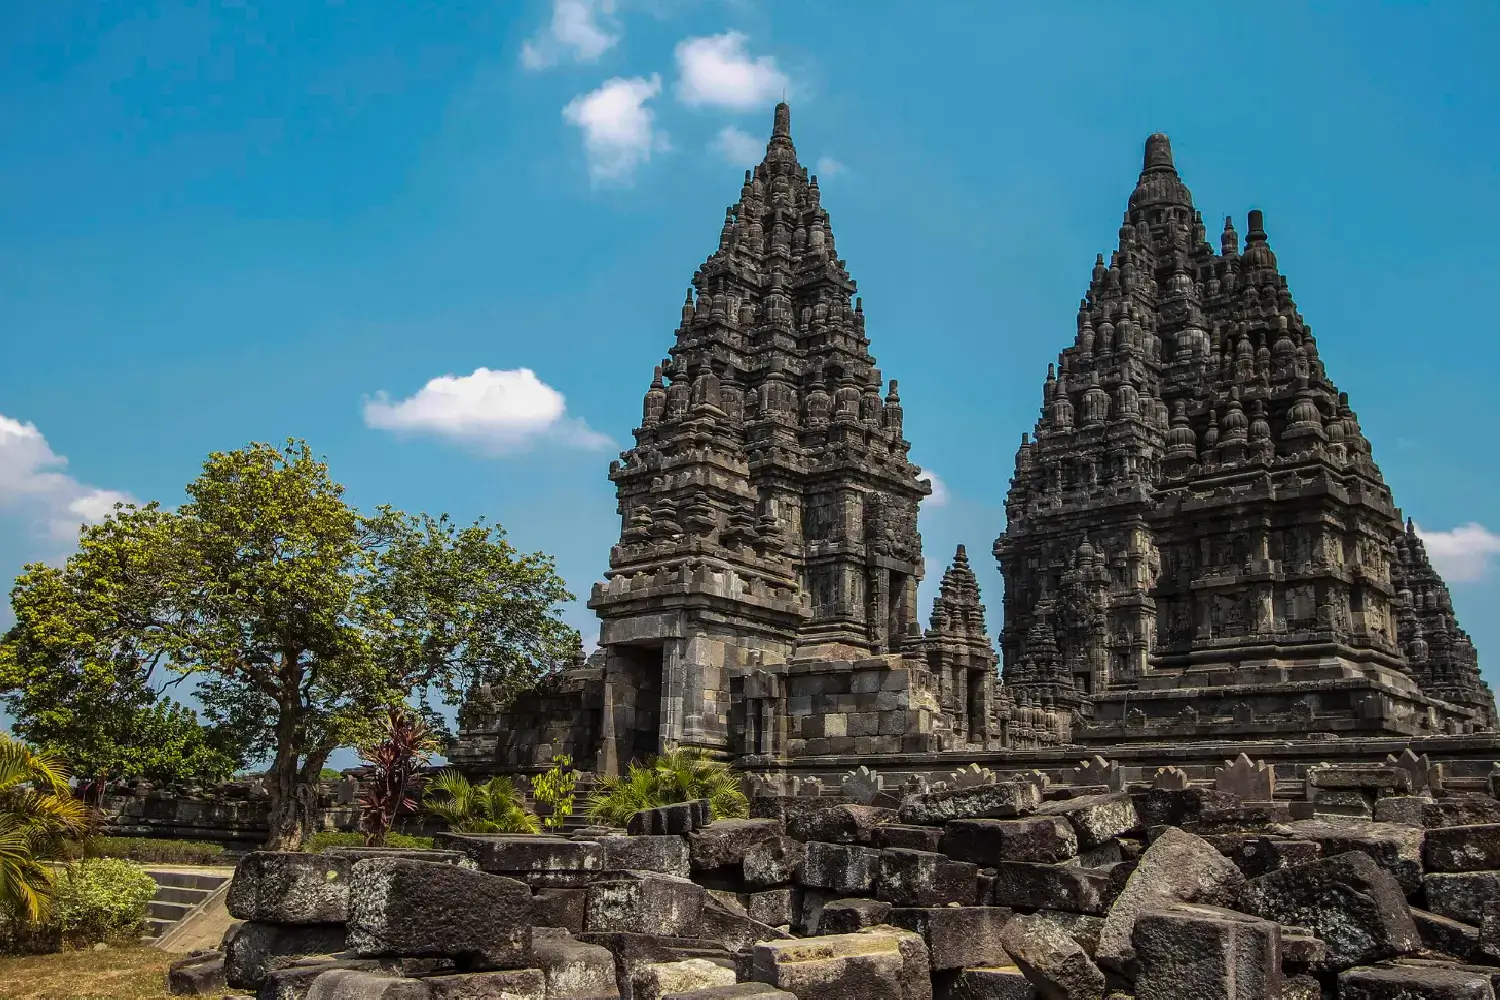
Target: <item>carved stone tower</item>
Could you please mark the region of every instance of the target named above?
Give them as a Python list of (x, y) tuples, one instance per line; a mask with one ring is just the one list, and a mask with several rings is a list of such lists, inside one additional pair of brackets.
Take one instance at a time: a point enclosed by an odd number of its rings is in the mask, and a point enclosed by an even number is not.
[(1224, 737), (1323, 732), (1408, 734), (1466, 732), (1495, 725), (1494, 699), (1480, 680), (1473, 648), (1453, 618), (1447, 591), (1400, 517), (1345, 393), (1332, 382), (1271, 250), (1261, 211), (1250, 211), (1244, 244), (1227, 218), (1217, 253), (1176, 169), (1166, 135), (1147, 139), (1144, 164), (1109, 261), (1097, 257), (1073, 342), (1048, 369), (1034, 440), (1023, 434), (1007, 502), (1007, 529), (994, 546), (1006, 583), (1002, 650), (1006, 683), (1021, 697), (1047, 697), (1092, 722), (1077, 735), (1089, 741)]
[(882, 397), (883, 378), (870, 353), (861, 302), (836, 248), (817, 182), (796, 160), (787, 105), (780, 104), (763, 162), (746, 174), (738, 202), (727, 209), (716, 250), (693, 276), (672, 348), (649, 382), (635, 443), (609, 470), (617, 491), (622, 534), (588, 603), (600, 616), (605, 691), (599, 766), (608, 772), (668, 741), (723, 750), (728, 744), (729, 679), (789, 659), (851, 659), (900, 650), (909, 634), (919, 636), (915, 605), (923, 558), (916, 523), (918, 503), (930, 490), (909, 458), (895, 380)]

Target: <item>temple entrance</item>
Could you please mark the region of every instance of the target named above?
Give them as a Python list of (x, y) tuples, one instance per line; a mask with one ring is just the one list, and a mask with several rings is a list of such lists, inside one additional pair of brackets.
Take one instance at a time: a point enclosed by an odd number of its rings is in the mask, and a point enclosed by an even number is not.
[(968, 675), (967, 704), (967, 741), (971, 743), (983, 742), (986, 735), (986, 717), (985, 686), (988, 675), (986, 671), (969, 670)]
[(630, 761), (641, 760), (658, 751), (663, 667), (663, 646), (621, 646), (614, 647), (620, 666), (617, 694), (621, 711), (616, 715), (622, 770)]

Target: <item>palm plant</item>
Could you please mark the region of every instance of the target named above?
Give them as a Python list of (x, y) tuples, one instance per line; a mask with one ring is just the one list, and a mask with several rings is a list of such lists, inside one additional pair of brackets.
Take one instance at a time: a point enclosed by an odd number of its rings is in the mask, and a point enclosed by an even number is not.
[(85, 835), (89, 828), (88, 808), (71, 794), (68, 771), (54, 755), (32, 750), (26, 743), (0, 732), (0, 916), (34, 925), (44, 920), (49, 913), (53, 888), (52, 870), (48, 863), (67, 860), (67, 840)]
[(713, 818), (745, 817), (748, 813), (748, 801), (740, 787), (739, 778), (726, 763), (713, 759), (701, 748), (686, 748), (670, 745), (661, 753), (650, 757), (643, 763), (632, 762), (624, 775), (602, 777), (590, 804), (590, 814), (595, 820), (618, 826), (623, 825), (634, 812), (647, 808), (707, 798)]
[(526, 809), (523, 799), (512, 781), (506, 777), (494, 777), (482, 784), (474, 785), (458, 771), (445, 770), (430, 781), (423, 796), (423, 807), (425, 812), (446, 822), (453, 831), (465, 833), (537, 833), (540, 828), (537, 818)]

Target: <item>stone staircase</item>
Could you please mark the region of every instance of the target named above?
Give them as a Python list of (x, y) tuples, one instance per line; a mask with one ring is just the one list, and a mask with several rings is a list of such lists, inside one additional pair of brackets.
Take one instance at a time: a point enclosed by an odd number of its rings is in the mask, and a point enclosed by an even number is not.
[(148, 940), (158, 939), (210, 897), (230, 880), (234, 869), (149, 868), (148, 872), (157, 883), (156, 895), (148, 904), (147, 926), (143, 937)]

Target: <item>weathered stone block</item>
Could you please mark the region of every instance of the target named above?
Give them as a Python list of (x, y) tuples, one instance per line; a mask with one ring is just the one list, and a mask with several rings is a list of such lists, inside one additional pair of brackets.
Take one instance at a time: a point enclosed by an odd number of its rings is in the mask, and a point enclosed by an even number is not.
[(937, 1000), (1038, 1000), (1039, 995), (1034, 985), (1028, 980), (1019, 968), (1013, 965), (999, 965), (988, 967), (968, 968), (959, 972), (937, 996)]
[(1493, 1000), (1495, 994), (1489, 978), (1480, 974), (1447, 969), (1397, 966), (1386, 968), (1358, 968), (1342, 973), (1338, 978), (1340, 1000)]
[(1376, 795), (1385, 796), (1411, 793), (1412, 787), (1410, 773), (1403, 768), (1386, 765), (1336, 764), (1309, 766), (1306, 775), (1308, 789), (1327, 790), (1358, 789)]
[(1050, 922), (1027, 915), (1017, 915), (1008, 922), (1001, 934), (1001, 945), (1042, 997), (1052, 1000), (1101, 1000), (1104, 994), (1105, 976), (1072, 937)]
[(702, 958), (721, 964), (733, 964), (729, 952), (717, 943), (696, 938), (686, 938), (626, 932), (602, 932), (579, 935), (577, 940), (606, 948), (614, 956), (617, 980), (623, 1000), (632, 1000), (631, 985), (634, 972), (646, 964), (695, 958)]
[(870, 805), (835, 803), (820, 809), (799, 813), (788, 818), (786, 826), (788, 835), (798, 840), (845, 844), (867, 844), (871, 842), (874, 830), (883, 824), (894, 822), (897, 816), (896, 810)]
[(340, 924), (284, 925), (248, 921), (230, 926), (221, 945), (224, 955), (224, 977), (229, 986), (257, 989), (265, 980), (268, 973), (286, 965), (296, 958), (310, 956), (329, 956), (345, 948), (345, 927)]
[(551, 836), (447, 833), (439, 835), (444, 843), (467, 854), (482, 871), (515, 879), (537, 887), (582, 887), (604, 870), (604, 850), (597, 841), (575, 841)]
[(824, 935), (853, 933), (862, 929), (887, 923), (893, 907), (889, 903), (872, 899), (854, 898), (829, 901), (822, 908), (820, 918), (816, 928), (816, 933)]
[(1449, 956), (1462, 961), (1479, 957), (1480, 930), (1473, 925), (1413, 907), (1411, 914), (1423, 947), (1429, 952)]
[(1278, 1000), (1281, 987), (1279, 924), (1217, 907), (1179, 903), (1166, 909), (1142, 911), (1136, 918), (1132, 938), (1136, 967), (1135, 998), (1141, 1000)]
[(1246, 880), (1238, 868), (1199, 836), (1174, 828), (1170, 828), (1156, 839), (1137, 863), (1111, 907), (1101, 930), (1096, 960), (1107, 967), (1122, 970), (1133, 956), (1132, 933), (1137, 916), (1145, 910), (1166, 908), (1176, 903), (1198, 903), (1217, 906), (1231, 906)]
[(1414, 894), (1422, 886), (1422, 846), (1425, 834), (1423, 829), (1403, 825), (1349, 820), (1339, 821), (1309, 820), (1292, 822), (1287, 828), (1298, 839), (1318, 843), (1325, 857), (1356, 851), (1366, 854), (1393, 875), (1406, 894)]
[(226, 984), (225, 973), (225, 957), (222, 951), (212, 950), (199, 954), (191, 955), (173, 962), (168, 971), (168, 989), (174, 995), (199, 996), (222, 993)]
[(888, 923), (921, 935), (927, 947), (933, 971), (951, 971), (971, 966), (1008, 965), (1009, 959), (1001, 943), (1001, 933), (1013, 914), (1009, 910), (997, 907), (942, 906), (926, 908), (897, 908), (890, 911)]
[(732, 985), (702, 988), (664, 995), (661, 1000), (751, 1000), (798, 1000), (794, 995), (777, 989), (767, 984), (755, 982), (743, 982)]
[(614, 956), (604, 947), (575, 940), (567, 932), (551, 928), (534, 928), (530, 932), (525, 964), (542, 972), (547, 1000), (607, 1000), (620, 996)]
[(734, 969), (700, 958), (669, 962), (648, 963), (633, 971), (631, 990), (634, 1000), (661, 1000), (666, 996), (715, 987), (731, 986), (735, 984)]
[(729, 906), (711, 895), (705, 902), (699, 924), (693, 932), (698, 938), (713, 941), (732, 952), (741, 952), (761, 941), (787, 938), (792, 935), (777, 928), (752, 919), (742, 908)]
[[(1254, 835), (1241, 837), (1237, 835), (1216, 835), (1209, 839), (1217, 848), (1234, 862), (1247, 877), (1256, 877), (1271, 871), (1317, 860), (1322, 856), (1322, 846), (1312, 841), (1292, 840)], [(1217, 840), (1217, 836), (1229, 836), (1235, 838), (1231, 846)]]
[(256, 992), (256, 1000), (305, 1000), (313, 984), (319, 976), (329, 971), (348, 970), (384, 973), (388, 975), (397, 974), (380, 960), (373, 959), (323, 958), (292, 959), (287, 965), (268, 972)]
[(690, 854), (687, 840), (680, 836), (670, 835), (607, 836), (598, 840), (603, 856), (603, 869), (608, 870), (630, 870), (656, 872), (684, 878), (690, 877)]
[(1394, 823), (1412, 826), (1423, 826), (1423, 807), (1427, 800), (1416, 795), (1385, 797), (1374, 802), (1372, 814), (1373, 820), (1378, 823)]
[(687, 839), (689, 847), (692, 867), (696, 872), (742, 866), (748, 850), (765, 841), (782, 837), (781, 823), (770, 819), (723, 819), (712, 823), (688, 835)]
[(672, 936), (691, 936), (695, 934), (705, 905), (706, 889), (692, 882), (665, 876), (648, 875), (637, 879), (596, 882), (587, 888), (585, 926), (589, 932), (627, 931)]
[(1099, 938), (1104, 922), (1102, 917), (1056, 910), (1042, 909), (1035, 912), (1032, 916), (1051, 923), (1074, 939), (1092, 960), (1096, 955)]
[(960, 820), (949, 823), (942, 830), (941, 852), (955, 859), (990, 866), (1006, 861), (1053, 863), (1063, 861), (1077, 853), (1078, 838), (1071, 823), (1064, 816), (1036, 816), (1011, 820), (983, 819)]
[(1142, 827), (1161, 825), (1181, 826), (1197, 821), (1204, 812), (1223, 811), (1237, 807), (1241, 802), (1241, 798), (1226, 791), (1194, 786), (1182, 789), (1155, 788), (1141, 793), (1133, 793), (1131, 797)]
[(1500, 801), (1488, 796), (1471, 794), (1451, 796), (1433, 801), (1422, 800), (1422, 826), (1429, 828), (1435, 828), (1455, 826), (1500, 824)]
[(314, 979), (306, 994), (307, 1000), (431, 1000), (430, 990), (425, 981), (393, 977), (372, 972), (341, 969), (323, 972)]
[(881, 853), (872, 849), (850, 845), (809, 842), (807, 846), (802, 878), (804, 885), (850, 895), (867, 894), (873, 890)]
[(579, 888), (543, 888), (535, 890), (532, 900), (532, 914), (530, 920), (534, 926), (561, 928), (573, 933), (579, 933), (584, 929), (587, 890)]
[(901, 907), (927, 907), (948, 905), (973, 906), (976, 901), (978, 868), (974, 864), (953, 860), (942, 854), (894, 849), (881, 852), (876, 877), (876, 897)]
[(996, 865), (989, 901), (991, 905), (1023, 910), (1048, 909), (1103, 916), (1109, 909), (1110, 880), (1108, 876), (1078, 868), (1019, 862), (1002, 862)]
[(1035, 785), (1023, 782), (1009, 782), (947, 789), (907, 796), (900, 807), (900, 821), (905, 824), (940, 824), (959, 819), (984, 818), (1011, 818), (1028, 814), (1036, 810), (1040, 802), (1040, 793)]
[[(915, 976), (908, 975), (908, 959), (898, 935), (881, 927), (864, 932), (761, 944), (754, 948), (752, 970), (755, 979), (809, 1000), (924, 1000), (923, 994), (912, 995)], [(928, 985), (924, 996), (931, 996), (928, 962), (923, 954), (919, 978)]]
[(548, 1000), (544, 975), (540, 969), (523, 969), (444, 975), (424, 978), (433, 1000)]
[(1448, 872), (1468, 872), (1500, 869), (1500, 824), (1479, 824), (1428, 830), (1424, 842), (1423, 857), (1427, 871)]
[(452, 864), (464, 867), (478, 867), (475, 863), (465, 852), (455, 849), (438, 849), (371, 847), (336, 847), (323, 850), (320, 854), (347, 859), (351, 863), (372, 858), (399, 858)]
[(695, 802), (684, 802), (638, 811), (627, 820), (626, 829), (629, 835), (687, 835), (707, 823), (706, 808)]
[(1352, 852), (1273, 872), (1248, 881), (1241, 895), (1241, 910), (1282, 923), (1306, 927), (1326, 943), (1326, 955), (1316, 968), (1333, 971), (1416, 951), (1421, 944), (1402, 890), (1393, 877), (1363, 853)]
[(1132, 797), (1126, 792), (1115, 792), (1102, 795), (1089, 796), (1042, 804), (1036, 811), (1038, 815), (1063, 816), (1073, 825), (1081, 847), (1094, 847), (1111, 838), (1139, 829), (1140, 823)]
[(773, 927), (779, 927), (796, 923), (798, 918), (801, 890), (788, 886), (746, 894), (746, 914), (751, 920)]
[(285, 924), (318, 924), (344, 922), (348, 913), (350, 861), (346, 858), (314, 853), (256, 851), (239, 860), (225, 901), (230, 913), (236, 919)]
[(1481, 922), (1485, 903), (1491, 900), (1500, 900), (1500, 871), (1475, 871), (1471, 872), (1447, 873), (1439, 872), (1426, 875), (1423, 879), (1427, 909), (1442, 916), (1476, 925)]
[(742, 872), (745, 883), (752, 887), (776, 886), (799, 880), (806, 855), (806, 849), (802, 842), (779, 834), (755, 843), (746, 850), (742, 863)]
[(511, 965), (524, 955), (531, 912), (531, 890), (519, 881), (439, 863), (393, 859), (373, 859), (356, 863), (351, 874), (348, 947), (362, 955), (447, 956), (462, 958), (479, 968)]
[(870, 845), (882, 849), (893, 848), (926, 851), (939, 851), (945, 828), (926, 826), (905, 825), (893, 823), (877, 826), (870, 832)]

